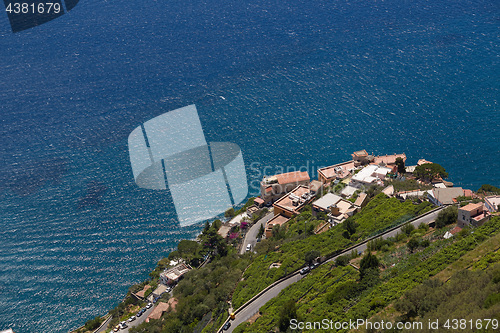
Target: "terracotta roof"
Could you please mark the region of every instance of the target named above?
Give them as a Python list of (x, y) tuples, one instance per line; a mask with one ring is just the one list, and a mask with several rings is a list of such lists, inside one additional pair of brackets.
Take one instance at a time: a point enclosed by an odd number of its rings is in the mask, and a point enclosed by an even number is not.
[(469, 211), (473, 211), (482, 207), (483, 205), (483, 203), (479, 203), (473, 204), (474, 203), (469, 203), (469, 204), (465, 206), (460, 208), (460, 210)]
[(406, 156), (403, 152), (402, 154), (397, 154), (381, 156), (376, 156), (374, 160), (373, 164), (382, 164), (380, 163), (387, 165), (394, 165), (397, 158), (400, 157), (405, 161), (406, 160)]
[[(310, 195), (310, 191), (309, 188), (303, 185), (299, 185), (289, 193), (284, 196), (275, 202), (273, 206), (290, 211), (290, 212), (295, 213), (299, 211), (302, 207), (314, 197)], [(297, 206), (293, 205), (292, 197), (294, 196), (299, 199), (300, 203)], [(303, 194), (305, 197), (307, 198), (303, 198)]]
[(354, 204), (357, 206), (361, 206), (365, 200), (367, 196), (367, 194), (363, 192), (361, 193), (360, 193), (356, 200)]
[(311, 181), (310, 186), (309, 186), (312, 191), (317, 192), (322, 189), (323, 183), (321, 182), (316, 180), (312, 180), (314, 181)]
[(272, 218), (272, 219), (267, 222), (267, 225), (268, 227), (272, 225), (282, 225), (290, 220), (286, 217), (282, 215), (277, 215)]
[(148, 316), (146, 321), (149, 322), (150, 319), (154, 319), (156, 320), (160, 319), (164, 312), (168, 311), (170, 305), (169, 303), (161, 302), (154, 308), (154, 309), (149, 316)]
[(464, 196), (467, 197), (472, 197), (473, 193), (472, 190), (466, 189), (462, 190), (464, 191)]
[(258, 197), (254, 199), (254, 203), (259, 204), (263, 204), (264, 202), (265, 201), (261, 198)]
[(279, 184), (286, 184), (304, 181), (308, 181), (311, 179), (310, 178), (307, 171), (302, 172), (296, 171), (297, 172), (292, 172), (276, 175)]
[(318, 173), (321, 173), (324, 177), (328, 179), (335, 178), (343, 178), (347, 177), (350, 173), (349, 174), (349, 170), (354, 169), (355, 165), (354, 166), (354, 161), (346, 161), (348, 162), (344, 162), (330, 166), (322, 168), (318, 170)]

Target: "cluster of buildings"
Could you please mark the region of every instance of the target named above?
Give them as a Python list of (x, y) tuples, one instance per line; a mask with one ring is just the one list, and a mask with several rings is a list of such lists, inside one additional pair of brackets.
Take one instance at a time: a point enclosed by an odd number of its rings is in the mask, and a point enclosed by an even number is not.
[[(342, 222), (349, 217), (353, 215), (365, 205), (368, 199), (367, 194), (363, 192), (364, 188), (373, 185), (384, 185), (383, 181), (388, 175), (397, 173), (396, 159), (401, 158), (403, 162), (407, 160), (405, 154), (398, 154), (379, 156), (368, 154), (365, 149), (351, 154), (353, 160), (318, 169), (318, 180), (311, 180), (307, 171), (297, 171), (265, 177), (260, 184), (261, 196), (255, 200), (256, 204), (268, 205), (273, 204), (274, 217), (267, 222), (265, 231), (266, 237), (272, 236), (272, 230), (275, 225), (283, 225), (294, 216), (299, 214), (306, 205), (311, 204), (313, 215), (323, 214), (327, 217), (328, 223), (327, 227), (322, 226), (321, 232)], [(341, 182), (345, 185), (339, 195), (331, 193), (321, 196), (324, 187)], [(356, 199), (350, 200), (354, 195)]]
[[(260, 207), (273, 205), (274, 217), (266, 223), (265, 236), (271, 238), (273, 226), (286, 224), (291, 218), (298, 214), (306, 205), (311, 204), (313, 215), (325, 214), (328, 224), (321, 226), (321, 231), (327, 230), (343, 221), (354, 214), (367, 204), (368, 198), (364, 190), (373, 185), (384, 186), (384, 181), (389, 178), (394, 178), (398, 173), (398, 161), (405, 163), (407, 158), (405, 154), (397, 154), (376, 156), (364, 150), (359, 150), (351, 154), (353, 160), (318, 169), (318, 180), (311, 180), (307, 171), (297, 171), (280, 174), (264, 178), (260, 185), (260, 197), (255, 199), (255, 205)], [(470, 190), (459, 187), (454, 187), (453, 184), (438, 177), (432, 181), (432, 189), (395, 192), (393, 185), (385, 187), (382, 192), (391, 197), (395, 197), (401, 200), (412, 199), (428, 200), (438, 206), (456, 204), (458, 197), (467, 197), (474, 198), (475, 194)], [(500, 196), (486, 197), (484, 203), (476, 204), (470, 204), (459, 209), (458, 225), (480, 225), (486, 221), (491, 213), (497, 211), (500, 203)], [(405, 166), (405, 179), (413, 179), (412, 174), (417, 166), (432, 162), (420, 158), (416, 165)], [(342, 184), (342, 189), (339, 194), (329, 193), (321, 196), (324, 186)]]

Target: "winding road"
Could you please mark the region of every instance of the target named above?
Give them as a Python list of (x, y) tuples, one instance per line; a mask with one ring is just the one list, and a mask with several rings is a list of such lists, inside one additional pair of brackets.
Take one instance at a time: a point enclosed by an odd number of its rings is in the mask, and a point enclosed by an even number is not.
[[(259, 294), (246, 303), (235, 312), (235, 319), (230, 321), (231, 325), (229, 329), (224, 332), (232, 332), (235, 327), (246, 321), (258, 312), (260, 308), (270, 300), (278, 295), (280, 291), (303, 278), (304, 277), (297, 272), (286, 279), (275, 284), (270, 288)], [(384, 239), (395, 236), (399, 232), (401, 232), (402, 225), (388, 230), (382, 234), (366, 240), (343, 251), (336, 256), (329, 259), (322, 263), (323, 264), (334, 261), (338, 257), (354, 250), (358, 252), (362, 252), (366, 250), (368, 241), (373, 239), (382, 238)], [(446, 206), (443, 206), (414, 219), (410, 223), (416, 227), (423, 223), (428, 224), (435, 220), (438, 213)], [(223, 325), (217, 332), (219, 333), (224, 331), (222, 330)], [(229, 320), (228, 318), (224, 324)]]
[(240, 250), (240, 254), (244, 254), (246, 252), (246, 248), (248, 244), (252, 244), (252, 249), (256, 247), (255, 246), (257, 242), (257, 236), (261, 225), (264, 225), (264, 229), (265, 228), (265, 224), (274, 216), (273, 212), (271, 212), (266, 215), (255, 223), (247, 232), (241, 248)]

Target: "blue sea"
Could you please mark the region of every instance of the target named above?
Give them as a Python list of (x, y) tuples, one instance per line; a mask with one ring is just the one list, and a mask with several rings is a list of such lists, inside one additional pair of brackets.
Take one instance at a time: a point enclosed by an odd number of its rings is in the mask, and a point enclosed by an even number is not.
[(454, 185), (477, 190), (483, 182), (500, 186), (500, 45), (499, 41), (500, 3), (495, 0), (462, 1), (440, 0), (333, 0), (247, 1), (197, 0), (144, 1), (82, 0), (71, 12), (43, 25), (18, 33), (12, 33), (5, 13), (0, 14), (0, 329), (12, 328), (18, 333), (45, 332), (67, 332), (120, 303), (130, 285), (143, 281), (159, 259), (173, 250), (180, 239), (195, 237), (202, 226), (179, 227), (169, 192), (146, 190), (135, 186), (128, 155), (127, 137), (133, 129), (149, 119), (182, 106), (196, 104), (207, 141), (237, 142), (243, 152), (251, 194), (255, 195), (260, 177), (290, 167), (305, 168), (316, 178), (316, 168), (350, 159), (350, 152), (361, 149), (378, 154), (405, 152), (411, 165), (421, 157), (445, 166)]

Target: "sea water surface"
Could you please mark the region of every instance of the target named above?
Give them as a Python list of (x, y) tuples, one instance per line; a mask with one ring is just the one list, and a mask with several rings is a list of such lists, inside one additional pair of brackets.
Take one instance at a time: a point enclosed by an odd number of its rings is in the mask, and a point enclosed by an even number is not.
[(0, 14), (0, 329), (12, 328), (17, 332), (66, 332), (118, 304), (131, 284), (143, 281), (159, 259), (173, 250), (180, 239), (195, 237), (202, 226), (179, 228), (169, 192), (144, 190), (135, 186), (128, 157), (127, 135), (145, 121), (170, 110), (195, 103), (208, 141), (232, 141), (242, 148), (251, 194), (255, 195), (263, 172), (272, 173), (288, 166), (306, 167), (314, 178), (317, 168), (349, 159), (352, 151), (362, 149), (378, 154), (405, 152), (411, 165), (422, 157), (445, 166), (454, 184), (475, 190), (484, 182), (500, 186), (499, 39), (500, 8), (498, 1), (402, 0), (223, 1), (219, 0), (183, 1), (122, 1), (82, 0), (69, 14), (24, 32), (12, 34), (5, 14)]

